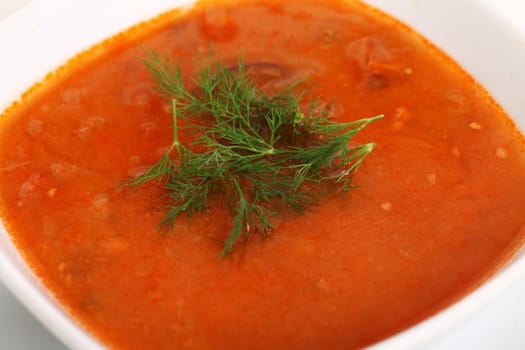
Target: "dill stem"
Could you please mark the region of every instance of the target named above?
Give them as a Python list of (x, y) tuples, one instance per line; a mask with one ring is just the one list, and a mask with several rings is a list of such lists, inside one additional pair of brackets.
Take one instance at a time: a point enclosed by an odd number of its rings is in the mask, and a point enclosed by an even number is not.
[(246, 215), (248, 204), (243, 191), (237, 179), (232, 179), (231, 182), (238, 196), (238, 202), (235, 209), (234, 217), (233, 222), (232, 229), (229, 236), (225, 242), (223, 249), (221, 253), (221, 257), (227, 256), (233, 249), (235, 243), (243, 233), (243, 226), (246, 222)]
[(175, 147), (177, 151), (177, 156), (181, 158), (181, 144), (179, 140), (178, 134), (177, 113), (177, 103), (176, 99), (172, 99), (172, 114), (173, 124), (172, 129), (173, 127), (173, 143), (171, 147), (170, 146), (170, 151)]

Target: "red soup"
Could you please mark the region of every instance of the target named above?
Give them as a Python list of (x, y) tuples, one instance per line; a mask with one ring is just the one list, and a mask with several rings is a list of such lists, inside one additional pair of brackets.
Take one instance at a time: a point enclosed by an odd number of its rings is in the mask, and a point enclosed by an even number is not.
[[(441, 52), (406, 27), (361, 3), (349, 1), (262, 0), (200, 4), (187, 12), (167, 15), (152, 26), (136, 28), (92, 53), (72, 62), (3, 116), (0, 128), (0, 210), (5, 224), (25, 259), (66, 310), (110, 349), (347, 349), (367, 346), (412, 325), (453, 303), (485, 280), (519, 247), (525, 235), (525, 156), (523, 138), (503, 111), (473, 79)], [(156, 162), (173, 140), (171, 105), (155, 91), (143, 61), (143, 47), (174, 57), (189, 82), (196, 69), (195, 60), (211, 51), (228, 66), (243, 56), (247, 66), (254, 67), (254, 82), (270, 92), (298, 80), (323, 104), (330, 105), (330, 117), (339, 123), (384, 113), (384, 118), (367, 126), (351, 143), (377, 143), (352, 180), (355, 186), (344, 196), (328, 195), (304, 213), (277, 216), (267, 238), (255, 234), (250, 241), (238, 240), (232, 253), (219, 259), (225, 238), (235, 224), (227, 205), (215, 200), (189, 221), (185, 215), (176, 219), (168, 235), (157, 230), (166, 210), (157, 198), (166, 192), (159, 182), (132, 189), (125, 185), (129, 178)]]

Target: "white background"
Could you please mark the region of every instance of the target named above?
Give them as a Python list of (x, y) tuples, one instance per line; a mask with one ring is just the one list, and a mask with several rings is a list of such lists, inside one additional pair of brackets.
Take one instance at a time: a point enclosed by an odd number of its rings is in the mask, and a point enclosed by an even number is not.
[[(479, 350), (520, 350), (525, 349), (525, 276), (517, 284), (503, 294), (494, 302), (455, 331), (428, 348), (428, 350), (472, 349)], [(32, 317), (30, 313), (0, 284), (0, 350), (65, 350), (66, 348)], [(510, 20), (515, 22), (525, 36), (525, 0), (498, 0), (499, 4)], [(29, 0), (0, 0), (0, 21), (28, 1)]]

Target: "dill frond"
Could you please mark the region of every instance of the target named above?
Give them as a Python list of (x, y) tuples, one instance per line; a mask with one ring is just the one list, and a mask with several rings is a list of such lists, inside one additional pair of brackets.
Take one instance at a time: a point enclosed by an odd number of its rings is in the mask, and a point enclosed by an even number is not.
[[(249, 240), (253, 233), (260, 234), (266, 237), (272, 229), (272, 218), (281, 213), (284, 208), (291, 208), (300, 213), (315, 203), (315, 196), (304, 189), (306, 183), (321, 184), (327, 182), (336, 185), (344, 192), (351, 188), (351, 179), (363, 161), (374, 148), (373, 142), (349, 148), (349, 143), (353, 136), (371, 123), (383, 117), (379, 116), (346, 123), (337, 123), (327, 118), (327, 113), (314, 102), (306, 115), (299, 108), (303, 94), (294, 95), (290, 89), (285, 93), (269, 97), (255, 85), (241, 60), (234, 72), (211, 58), (199, 63), (199, 69), (193, 81), (194, 86), (191, 90), (184, 82), (181, 71), (171, 57), (163, 57), (153, 51), (148, 51), (144, 62), (150, 73), (156, 91), (172, 102), (173, 118), (173, 144), (166, 153), (147, 171), (129, 183), (134, 187), (153, 181), (164, 185), (168, 202), (167, 213), (160, 225), (170, 228), (181, 214), (190, 216), (205, 209), (211, 196), (219, 194), (225, 197), (231, 208), (232, 226), (230, 233), (224, 244), (221, 256), (229, 255), (240, 240)], [(199, 136), (187, 147), (178, 140), (178, 118), (184, 119), (188, 128), (199, 129)], [(195, 146), (203, 152), (191, 152)]]

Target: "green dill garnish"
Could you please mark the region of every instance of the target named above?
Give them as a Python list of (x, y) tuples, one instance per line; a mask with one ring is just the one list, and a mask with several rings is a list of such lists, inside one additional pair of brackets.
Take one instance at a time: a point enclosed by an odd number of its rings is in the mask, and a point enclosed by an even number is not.
[[(191, 89), (184, 83), (180, 70), (171, 58), (162, 58), (152, 50), (144, 61), (154, 83), (154, 88), (164, 97), (172, 101), (173, 143), (161, 159), (144, 173), (130, 182), (134, 187), (154, 180), (164, 185), (168, 202), (167, 213), (160, 226), (171, 228), (178, 217), (183, 213), (188, 216), (206, 209), (210, 196), (222, 196), (230, 207), (233, 220), (231, 231), (223, 246), (221, 257), (229, 254), (240, 239), (248, 240), (253, 232), (266, 237), (272, 228), (272, 218), (287, 207), (299, 212), (315, 203), (315, 196), (306, 188), (321, 183), (328, 183), (344, 192), (351, 188), (351, 179), (358, 167), (375, 146), (371, 143), (350, 147), (349, 142), (356, 133), (382, 116), (344, 123), (337, 123), (329, 119), (327, 110), (312, 102), (307, 114), (300, 111), (301, 94), (295, 95), (291, 92), (269, 96), (256, 87), (242, 61), (234, 70), (208, 59), (201, 63)], [(193, 141), (186, 146), (179, 141), (179, 132), (194, 132)], [(180, 125), (179, 120), (184, 120), (184, 126)]]

